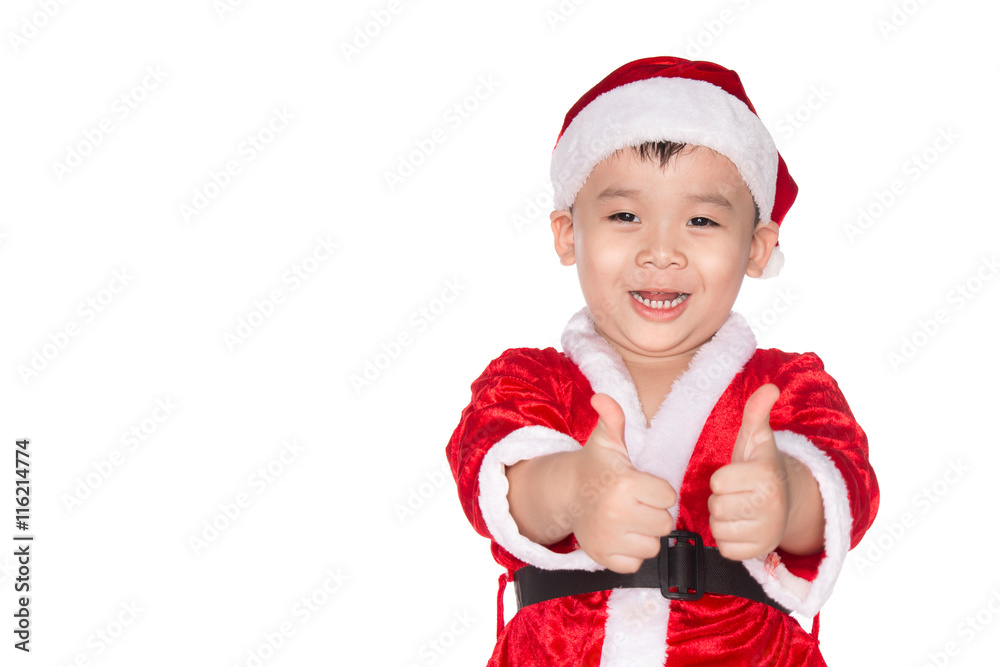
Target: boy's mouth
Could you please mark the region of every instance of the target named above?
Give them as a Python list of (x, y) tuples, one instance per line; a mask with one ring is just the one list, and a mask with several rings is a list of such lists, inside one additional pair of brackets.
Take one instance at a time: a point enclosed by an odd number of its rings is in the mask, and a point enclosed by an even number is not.
[(630, 295), (638, 301), (648, 307), (656, 309), (665, 309), (675, 307), (684, 302), (691, 295), (687, 293), (673, 292), (641, 291), (629, 291)]

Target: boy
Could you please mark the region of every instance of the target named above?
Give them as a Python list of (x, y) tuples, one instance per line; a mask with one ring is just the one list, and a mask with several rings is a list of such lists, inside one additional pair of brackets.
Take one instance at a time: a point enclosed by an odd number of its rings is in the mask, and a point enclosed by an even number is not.
[[(818, 610), (830, 593), (848, 550), (858, 543), (878, 511), (878, 486), (867, 460), (867, 441), (836, 384), (815, 355), (760, 350), (744, 318), (731, 312), (744, 276), (759, 277), (774, 268), (778, 227), (798, 191), (735, 73), (713, 64), (665, 57), (637, 60), (616, 70), (581, 98), (566, 116), (551, 162), (556, 209), (551, 216), (556, 251), (563, 265), (576, 265), (586, 307), (571, 319), (562, 337), (563, 350), (512, 349), (492, 362), (472, 387), (472, 399), (446, 449), (464, 509), (476, 530), (491, 539), (494, 558), (508, 570), (500, 582), (515, 581), (520, 609), (505, 627), (498, 608), (498, 640), (490, 665), (824, 665), (818, 646)], [(790, 609), (815, 618), (810, 635), (787, 613)]]

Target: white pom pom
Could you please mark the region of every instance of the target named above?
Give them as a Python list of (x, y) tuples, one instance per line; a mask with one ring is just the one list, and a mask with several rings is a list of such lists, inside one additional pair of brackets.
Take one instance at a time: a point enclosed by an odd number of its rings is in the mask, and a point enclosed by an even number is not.
[(773, 250), (760, 278), (772, 278), (777, 276), (784, 264), (784, 256), (779, 246), (776, 246)]

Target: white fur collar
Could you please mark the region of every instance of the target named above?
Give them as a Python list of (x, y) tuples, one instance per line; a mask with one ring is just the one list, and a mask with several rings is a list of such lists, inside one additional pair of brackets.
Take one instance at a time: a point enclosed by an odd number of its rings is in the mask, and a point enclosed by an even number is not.
[[(562, 346), (567, 355), (582, 370), (595, 392), (608, 394), (620, 404), (626, 417), (625, 440), (634, 466), (638, 469), (662, 477), (679, 491), (687, 464), (708, 416), (731, 381), (753, 355), (756, 348), (756, 339), (745, 319), (733, 311), (712, 339), (697, 352), (687, 371), (678, 377), (648, 428), (633, 381), (620, 355), (608, 342), (595, 331), (593, 319), (586, 307), (571, 318), (562, 336)], [(676, 504), (672, 511), (676, 517)]]

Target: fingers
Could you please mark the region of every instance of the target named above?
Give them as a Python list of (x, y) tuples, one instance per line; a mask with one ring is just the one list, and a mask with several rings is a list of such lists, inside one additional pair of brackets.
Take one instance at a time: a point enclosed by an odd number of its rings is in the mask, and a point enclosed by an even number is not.
[[(767, 539), (766, 527), (758, 517), (746, 518), (722, 518), (713, 512), (709, 519), (709, 527), (720, 553), (726, 558), (733, 560), (742, 560), (756, 557), (769, 552), (774, 545), (764, 544), (763, 540)], [(734, 515), (739, 515), (739, 510), (733, 512), (731, 508), (725, 512)]]
[(630, 513), (627, 520), (619, 522), (618, 527), (628, 534), (647, 536), (655, 539), (668, 534), (673, 530), (674, 523), (673, 518), (667, 510), (654, 508), (644, 505), (637, 505)]
[(635, 573), (639, 568), (643, 561), (655, 557), (660, 552), (660, 539), (642, 535), (628, 535), (623, 539), (621, 552), (607, 554), (604, 558), (604, 566), (613, 571), (621, 573)]
[(718, 542), (718, 548), (721, 555), (728, 560), (740, 561), (753, 559), (768, 553), (774, 549), (763, 547), (757, 543), (732, 541), (734, 542)]
[(622, 574), (633, 574), (639, 570), (644, 559), (616, 554), (605, 558), (594, 558), (595, 561), (609, 570)]
[(708, 499), (709, 526), (720, 552), (724, 557), (735, 560), (743, 560), (765, 555), (777, 547), (786, 529), (787, 519), (787, 487), (778, 475), (760, 476), (752, 474), (756, 469), (759, 473), (760, 467), (757, 463), (735, 463), (717, 470), (710, 482), (713, 493)]
[(710, 476), (709, 485), (712, 494), (735, 494), (749, 492), (766, 492), (774, 489), (777, 484), (784, 482), (780, 470), (768, 468), (751, 462), (729, 464), (718, 469)]
[(725, 494), (714, 494), (709, 497), (708, 506), (711, 518), (721, 521), (745, 521), (754, 519), (760, 514), (760, 510), (771, 502), (771, 495), (763, 489), (748, 492)]
[(670, 483), (663, 479), (647, 473), (637, 473), (634, 478), (634, 496), (638, 502), (650, 507), (666, 510), (675, 505), (677, 501), (677, 492)]
[(638, 473), (647, 479), (635, 480), (641, 486), (645, 483), (646, 489), (641, 488), (637, 494), (630, 482), (622, 482), (619, 492), (611, 492), (592, 508), (592, 519), (596, 525), (603, 527), (606, 534), (634, 533), (657, 537), (668, 534), (673, 528), (673, 518), (668, 510), (676, 503), (676, 494), (668, 483), (652, 476)]
[(620, 573), (631, 573), (638, 570), (643, 561), (658, 556), (660, 549), (660, 537), (646, 534), (627, 532), (601, 541), (601, 547), (591, 554), (595, 561), (607, 568)]

